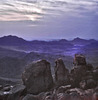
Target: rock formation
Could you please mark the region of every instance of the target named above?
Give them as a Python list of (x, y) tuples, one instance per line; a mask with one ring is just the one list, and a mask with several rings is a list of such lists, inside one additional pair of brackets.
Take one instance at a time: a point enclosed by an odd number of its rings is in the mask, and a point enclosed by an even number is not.
[(86, 65), (86, 60), (84, 55), (80, 54), (75, 54), (74, 60), (73, 64), (76, 66), (77, 65)]
[(76, 55), (75, 58), (74, 63), (75, 63), (73, 68), (69, 74), (69, 72), (65, 67), (65, 66), (62, 59), (58, 59), (56, 60), (55, 73), (55, 83), (53, 87), (53, 79), (51, 73), (50, 67), (50, 63), (45, 60), (39, 60), (41, 61), (34, 62), (27, 66), (27, 67), (23, 73), (22, 76), (23, 81), (24, 85), (20, 84), (14, 86), (10, 86), (8, 85), (4, 86), (0, 85), (0, 100), (98, 100), (98, 67), (94, 68), (91, 64), (87, 64), (85, 57), (80, 55)]
[(26, 68), (24, 72), (22, 75), (23, 82), (27, 89), (28, 93), (38, 94), (38, 93), (46, 91), (52, 87), (53, 85), (53, 81), (50, 67), (50, 63), (45, 60), (39, 60), (41, 61), (34, 62), (31, 64), (27, 66), (27, 70)]
[(56, 65), (54, 69), (55, 75), (55, 84), (58, 86), (64, 85), (68, 84), (69, 80), (68, 81), (68, 76), (69, 72), (67, 68), (66, 69), (64, 63), (62, 59), (58, 59), (55, 61)]
[(91, 64), (87, 64), (86, 60), (84, 56), (79, 54), (76, 54), (74, 60), (74, 65), (73, 69), (72, 69), (70, 74), (71, 76), (71, 82), (74, 88), (75, 87), (81, 87), (83, 89), (88, 89), (96, 87), (96, 83), (97, 85), (96, 81), (95, 76), (96, 78), (96, 71), (98, 70), (94, 70), (93, 66)]

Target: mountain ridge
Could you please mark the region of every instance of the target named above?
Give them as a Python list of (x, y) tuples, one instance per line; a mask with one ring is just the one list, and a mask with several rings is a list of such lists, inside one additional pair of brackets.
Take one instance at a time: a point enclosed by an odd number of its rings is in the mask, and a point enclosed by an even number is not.
[(95, 39), (85, 39), (77, 37), (72, 39), (73, 40), (63, 39), (51, 40), (45, 41), (47, 40), (40, 40), (34, 39), (36, 40), (29, 40), (31, 41), (27, 40), (26, 40), (21, 37), (16, 36), (12, 35), (10, 35), (6, 36), (0, 37), (0, 41), (3, 40), (11, 39), (15, 39), (20, 40), (26, 42), (36, 42), (43, 41), (47, 42), (56, 41), (62, 42), (73, 41), (84, 41), (82, 40), (87, 41), (98, 41)]

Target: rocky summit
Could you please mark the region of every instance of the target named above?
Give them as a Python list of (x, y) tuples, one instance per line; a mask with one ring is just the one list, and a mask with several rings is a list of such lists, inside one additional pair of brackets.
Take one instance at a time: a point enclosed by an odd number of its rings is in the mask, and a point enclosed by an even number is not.
[[(94, 67), (90, 64), (87, 64), (85, 56), (84, 56), (80, 54), (76, 54), (74, 58), (73, 65), (73, 67), (70, 72), (65, 66), (63, 60), (59, 58), (59, 59), (56, 60), (54, 70), (54, 75), (52, 75), (51, 71), (51, 67), (49, 62), (45, 60), (40, 60), (32, 63), (26, 66), (25, 70), (22, 74), (22, 76), (23, 84), (18, 84), (14, 86), (6, 85), (7, 86), (0, 85), (0, 100), (98, 100), (98, 67)], [(52, 77), (53, 76), (55, 77)]]

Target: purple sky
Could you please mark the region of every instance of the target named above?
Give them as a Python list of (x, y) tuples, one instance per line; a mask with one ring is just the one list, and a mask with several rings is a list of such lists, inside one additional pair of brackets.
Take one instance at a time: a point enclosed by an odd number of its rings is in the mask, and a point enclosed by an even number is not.
[(37, 39), (62, 39), (60, 38), (71, 39), (77, 37), (89, 39), (90, 38), (98, 39), (98, 0), (4, 0), (0, 1), (0, 37), (6, 35), (15, 35), (21, 37), (28, 40)]

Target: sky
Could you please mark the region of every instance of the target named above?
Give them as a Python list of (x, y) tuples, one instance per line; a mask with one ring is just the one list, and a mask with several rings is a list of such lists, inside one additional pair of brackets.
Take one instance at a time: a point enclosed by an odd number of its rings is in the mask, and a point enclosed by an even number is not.
[(51, 39), (71, 39), (77, 37), (88, 39), (92, 39), (93, 38), (98, 40), (98, 0), (0, 0), (0, 37), (9, 35), (13, 35), (21, 37), (27, 40), (42, 39), (46, 39), (44, 40)]

